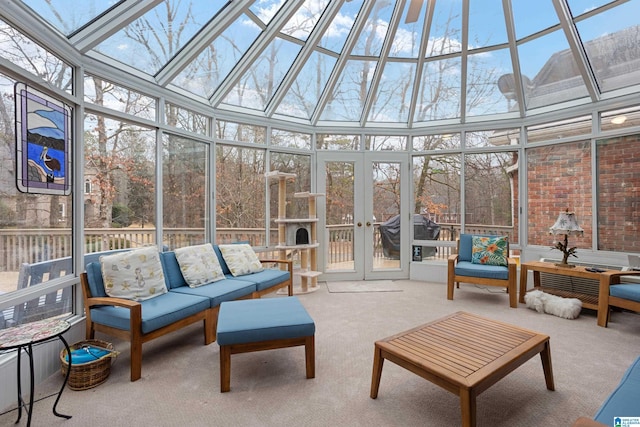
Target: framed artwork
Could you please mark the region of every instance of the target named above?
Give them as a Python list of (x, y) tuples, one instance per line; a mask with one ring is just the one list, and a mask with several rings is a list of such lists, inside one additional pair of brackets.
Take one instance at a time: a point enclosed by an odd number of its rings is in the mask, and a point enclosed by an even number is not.
[(25, 193), (68, 195), (71, 191), (71, 108), (59, 100), (55, 99), (32, 88), (23, 83), (16, 83), (15, 87), (16, 137), (16, 178), (18, 190)]

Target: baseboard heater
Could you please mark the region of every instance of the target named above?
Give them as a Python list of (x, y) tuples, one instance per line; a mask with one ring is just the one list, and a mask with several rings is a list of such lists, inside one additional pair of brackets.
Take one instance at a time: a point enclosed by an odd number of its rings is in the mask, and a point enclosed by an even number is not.
[[(597, 296), (599, 291), (599, 281), (591, 279), (573, 277), (541, 272), (540, 275), (540, 281), (541, 287), (552, 290), (556, 290), (592, 296)], [(594, 263), (584, 263), (571, 261), (571, 263), (580, 266), (600, 268), (611, 270), (623, 270), (623, 266), (617, 266)], [(541, 258), (540, 261), (554, 263), (559, 263), (560, 259)]]

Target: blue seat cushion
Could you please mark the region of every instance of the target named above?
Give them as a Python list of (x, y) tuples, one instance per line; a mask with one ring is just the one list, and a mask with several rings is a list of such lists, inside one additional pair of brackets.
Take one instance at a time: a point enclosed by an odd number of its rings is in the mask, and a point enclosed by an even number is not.
[[(141, 329), (144, 334), (148, 333), (210, 308), (210, 300), (202, 296), (182, 294), (171, 292), (146, 300), (139, 302), (142, 306), (142, 322)], [(130, 310), (120, 307), (106, 306), (91, 308), (91, 317), (93, 322), (123, 330), (130, 330)]]
[(508, 280), (508, 268), (504, 266), (498, 266), (478, 264), (474, 264), (469, 261), (459, 261), (455, 267), (455, 274), (460, 276), (479, 277), (493, 279)]
[(235, 277), (231, 276), (231, 280), (240, 280), (253, 283), (256, 285), (256, 290), (261, 291), (265, 289), (270, 288), (289, 279), (290, 275), (288, 271), (273, 269), (265, 269), (265, 270), (258, 272)]
[(315, 324), (297, 297), (284, 297), (280, 298), (272, 298), (223, 302), (220, 307), (217, 328), (217, 340), (219, 345), (228, 345), (312, 336), (315, 332)]
[(610, 295), (620, 298), (633, 301), (640, 302), (640, 284), (619, 284), (617, 285), (611, 285), (609, 289), (610, 289)]
[(640, 357), (638, 357), (632, 365), (626, 371), (617, 387), (602, 405), (593, 418), (597, 421), (607, 425), (613, 425), (614, 417), (636, 417), (639, 415), (638, 410), (638, 402), (640, 402)]
[(174, 293), (188, 295), (195, 295), (208, 298), (210, 302), (210, 307), (216, 307), (225, 301), (231, 301), (252, 294), (256, 289), (255, 284), (247, 281), (227, 279), (223, 279), (212, 283), (193, 288), (186, 286), (177, 287), (170, 290), (170, 294)]

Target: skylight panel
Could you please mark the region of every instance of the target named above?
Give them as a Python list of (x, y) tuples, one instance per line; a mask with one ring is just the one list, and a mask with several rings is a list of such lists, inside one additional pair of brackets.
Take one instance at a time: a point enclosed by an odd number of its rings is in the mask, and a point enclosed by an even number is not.
[(268, 25), (286, 1), (284, 0), (262, 0), (253, 2), (249, 9), (266, 25)]
[(364, 103), (378, 62), (368, 61), (360, 61), (352, 60), (347, 62), (338, 82), (333, 91), (331, 98), (323, 110), (320, 117), (321, 120), (359, 121), (362, 115)]
[[(424, 13), (420, 13), (417, 21), (413, 22), (407, 23), (405, 19), (401, 19), (395, 34), (393, 36), (392, 45), (389, 54), (390, 57), (409, 58), (417, 58), (419, 54), (420, 45), (422, 38), (422, 31), (424, 24), (425, 17)], [(410, 2), (407, 2), (407, 8), (408, 6)]]
[(284, 34), (291, 36), (303, 41), (306, 41), (309, 35), (313, 30), (329, 2), (326, 0), (321, 1), (315, 0), (307, 0), (297, 11), (288, 23), (284, 27), (281, 32)]
[(575, 58), (562, 31), (558, 30), (544, 36), (536, 38), (518, 46), (518, 53), (521, 67), (526, 107), (531, 109), (589, 96), (582, 76), (576, 63)]
[(609, 3), (611, 3), (615, 0), (566, 0), (570, 8), (572, 15), (574, 18), (598, 8)]
[(358, 40), (351, 53), (352, 55), (373, 56), (379, 56), (385, 38), (389, 27), (389, 23), (396, 2), (383, 2), (377, 1), (372, 9), (366, 23), (359, 36)]
[(443, 55), (459, 52), (462, 50), (462, 0), (452, 0), (450, 1), (436, 1), (433, 19), (429, 33), (429, 40), (426, 55), (427, 57)]
[(435, 120), (459, 118), (461, 113), (461, 108), (460, 104), (461, 100), (461, 57), (456, 57), (426, 62), (422, 74), (422, 80), (419, 85), (414, 114), (414, 122), (427, 122)]
[(340, 10), (331, 23), (321, 39), (319, 46), (332, 51), (336, 53), (340, 53), (344, 47), (347, 38), (351, 31), (362, 6), (364, 0), (353, 0), (353, 1), (343, 3)]
[(171, 84), (208, 99), (245, 53), (262, 31), (253, 21), (242, 15), (203, 51), (173, 80)]
[(466, 116), (476, 116), (501, 113), (517, 110), (518, 105), (514, 98), (510, 99), (501, 93), (497, 84), (500, 77), (513, 72), (509, 49), (501, 49), (472, 54), (468, 55), (466, 86)]
[(511, 1), (512, 6), (516, 37), (518, 40), (536, 33), (543, 30), (559, 24), (559, 20), (557, 14), (553, 5), (552, 0), (538, 0), (534, 1)]
[(640, 64), (640, 27), (638, 19), (640, 15), (640, 3), (636, 1), (624, 3), (616, 7), (576, 23), (577, 30), (584, 45), (586, 53), (601, 91), (606, 92), (638, 84), (640, 83), (640, 74), (637, 69)]
[(104, 0), (49, 0), (45, 1), (39, 0), (22, 0), (26, 5), (39, 15), (46, 21), (66, 36), (69, 36), (108, 10), (116, 6), (124, 1)]
[(263, 111), (273, 95), (301, 49), (300, 45), (292, 43), (280, 38), (275, 38), (264, 51), (253, 63), (240, 80), (224, 99), (223, 103), (240, 106)]
[(318, 102), (337, 60), (335, 57), (323, 54), (316, 51), (311, 54), (301, 71), (278, 107), (276, 112), (280, 114), (306, 119), (310, 118), (317, 106)]
[(162, 68), (221, 8), (223, 2), (206, 2), (194, 0), (184, 1), (179, 3), (163, 2), (95, 47), (96, 51), (152, 75)]
[(477, 1), (469, 1), (469, 19), (468, 50), (478, 48), (503, 44), (508, 42), (504, 12), (502, 5), (502, 0), (491, 0)]
[(408, 121), (411, 99), (416, 71), (416, 63), (387, 61), (384, 67), (381, 79), (377, 88), (374, 102), (368, 117), (368, 121), (376, 122), (399, 123), (405, 123)]

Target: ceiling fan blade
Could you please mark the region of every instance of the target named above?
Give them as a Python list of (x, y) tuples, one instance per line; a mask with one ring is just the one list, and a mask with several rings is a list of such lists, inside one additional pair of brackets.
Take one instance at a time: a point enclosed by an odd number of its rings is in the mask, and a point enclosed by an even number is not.
[(420, 12), (423, 5), (423, 0), (410, 0), (410, 3), (408, 11), (406, 17), (405, 23), (412, 23), (417, 21), (419, 17)]

